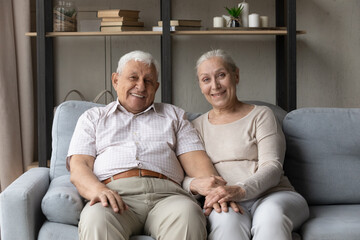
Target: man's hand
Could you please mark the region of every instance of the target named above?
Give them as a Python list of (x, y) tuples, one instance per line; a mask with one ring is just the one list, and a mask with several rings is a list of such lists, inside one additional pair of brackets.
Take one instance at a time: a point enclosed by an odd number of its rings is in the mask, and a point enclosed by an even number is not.
[(103, 190), (98, 193), (95, 197), (90, 200), (90, 206), (94, 205), (95, 203), (100, 202), (104, 207), (108, 207), (110, 204), (110, 207), (114, 210), (112, 211), (122, 214), (126, 209), (127, 211), (128, 207), (117, 192), (107, 188), (104, 188)]
[(105, 185), (97, 179), (93, 172), (93, 167), (95, 158), (89, 155), (73, 155), (70, 160), (69, 164), (70, 168), (70, 177), (71, 181), (75, 186), (79, 192), (81, 196), (90, 201), (90, 207), (96, 203), (100, 202), (104, 207), (108, 207), (110, 205), (114, 212), (119, 212), (120, 214), (129, 208), (124, 202), (117, 192), (110, 189)]
[(227, 202), (232, 202), (230, 201), (236, 202), (241, 201), (245, 196), (245, 190), (242, 188), (238, 186), (219, 186), (213, 190), (207, 195), (205, 199), (204, 208), (212, 207), (213, 205), (217, 203), (221, 205)]
[(221, 177), (219, 176), (213, 176), (209, 177), (205, 177), (195, 178), (195, 179), (191, 181), (190, 188), (191, 192), (195, 194), (199, 194), (205, 196), (207, 196), (211, 191), (220, 186), (222, 186), (226, 185), (227, 182)]

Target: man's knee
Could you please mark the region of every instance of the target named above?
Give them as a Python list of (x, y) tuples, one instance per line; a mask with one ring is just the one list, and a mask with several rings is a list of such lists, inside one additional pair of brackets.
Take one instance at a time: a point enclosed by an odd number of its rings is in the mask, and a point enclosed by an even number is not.
[(122, 224), (113, 212), (111, 208), (103, 207), (100, 202), (92, 206), (86, 205), (82, 212), (80, 217), (79, 228), (79, 233), (80, 239), (128, 239), (130, 236), (132, 231), (126, 226)]
[(92, 228), (103, 228), (106, 220), (103, 207), (100, 203), (90, 206), (88, 203), (85, 207), (81, 213), (80, 218), (79, 226), (82, 226), (82, 229), (87, 229), (87, 225), (88, 226)]
[(207, 234), (206, 227), (206, 219), (199, 205), (186, 196), (178, 197), (180, 196), (174, 196), (167, 199), (154, 209), (154, 211), (149, 214), (147, 219), (145, 228), (153, 236), (157, 238), (172, 239), (188, 239), (201, 240), (206, 239)]
[(206, 229), (206, 219), (199, 205), (198, 206), (195, 202), (188, 200), (190, 201), (183, 202), (182, 206), (180, 208), (180, 206), (174, 209), (174, 211), (171, 215), (171, 217), (173, 221), (177, 221), (179, 225), (181, 225), (188, 229), (198, 229), (196, 230)]

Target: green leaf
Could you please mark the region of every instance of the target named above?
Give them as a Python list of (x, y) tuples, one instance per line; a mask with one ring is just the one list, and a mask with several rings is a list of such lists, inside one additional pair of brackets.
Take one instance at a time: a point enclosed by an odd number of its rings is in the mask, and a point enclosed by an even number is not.
[(238, 18), (240, 15), (243, 9), (243, 6), (237, 7), (236, 6), (229, 9), (228, 7), (226, 7), (224, 8), (228, 11), (229, 15), (233, 17), (234, 18)]

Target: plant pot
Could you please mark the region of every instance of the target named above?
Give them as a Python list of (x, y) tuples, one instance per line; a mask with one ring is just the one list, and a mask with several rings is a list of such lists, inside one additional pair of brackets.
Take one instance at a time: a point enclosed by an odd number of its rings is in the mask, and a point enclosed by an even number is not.
[(230, 23), (230, 27), (240, 27), (241, 26), (239, 20), (235, 19), (232, 19)]

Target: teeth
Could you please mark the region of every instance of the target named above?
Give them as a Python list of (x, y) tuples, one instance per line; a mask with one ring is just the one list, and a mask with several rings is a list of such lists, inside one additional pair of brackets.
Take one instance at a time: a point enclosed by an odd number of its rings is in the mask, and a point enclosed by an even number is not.
[(145, 96), (140, 95), (133, 93), (131, 93), (131, 95), (137, 97), (141, 98), (145, 98)]
[(217, 96), (216, 97), (220, 96), (226, 92), (224, 91), (222, 92), (210, 94), (213, 96)]

